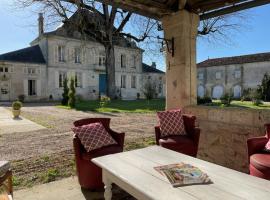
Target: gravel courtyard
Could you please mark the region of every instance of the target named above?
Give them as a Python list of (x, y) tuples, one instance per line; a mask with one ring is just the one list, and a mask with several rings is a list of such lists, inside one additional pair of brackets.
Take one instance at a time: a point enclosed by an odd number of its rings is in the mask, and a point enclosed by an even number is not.
[[(0, 138), (0, 156), (2, 160), (8, 160), (12, 161), (17, 182), (15, 181), (15, 187), (21, 188), (27, 186), (32, 186), (32, 184), (47, 182), (63, 177), (74, 175), (74, 166), (72, 146), (72, 138), (73, 134), (71, 131), (73, 121), (83, 118), (94, 117), (107, 117), (111, 118), (111, 128), (118, 132), (126, 132), (126, 138), (125, 142), (127, 150), (144, 146), (145, 143), (150, 145), (154, 143), (154, 126), (156, 123), (156, 114), (126, 113), (103, 113), (85, 112), (73, 110), (69, 110), (58, 108), (53, 104), (25, 104), (22, 110), (22, 116), (39, 124), (47, 128), (46, 130), (8, 134), (1, 133)], [(52, 171), (56, 173), (51, 173)]]

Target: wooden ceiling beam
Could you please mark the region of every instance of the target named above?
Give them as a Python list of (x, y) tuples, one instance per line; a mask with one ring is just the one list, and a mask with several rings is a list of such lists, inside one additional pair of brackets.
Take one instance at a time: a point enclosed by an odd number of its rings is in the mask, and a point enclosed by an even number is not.
[(193, 12), (200, 13), (209, 11), (225, 7), (235, 4), (243, 2), (247, 2), (249, 0), (209, 0), (207, 1), (197, 1), (197, 4), (195, 1), (193, 4), (189, 4), (189, 6)]
[(200, 15), (200, 20), (204, 20), (220, 16), (236, 12), (252, 8), (268, 4), (270, 3), (270, 0), (255, 0), (244, 3), (242, 3), (235, 5), (231, 6), (221, 9), (214, 11), (213, 11)]
[(140, 0), (133, 0), (135, 1), (131, 3), (131, 1), (125, 0), (121, 1), (107, 0), (98, 0), (99, 2), (114, 6), (122, 9), (125, 10), (132, 12), (148, 17), (156, 19), (159, 19), (164, 15), (170, 14), (174, 11), (167, 7), (167, 5), (153, 1), (154, 0), (143, 0), (143, 4)]

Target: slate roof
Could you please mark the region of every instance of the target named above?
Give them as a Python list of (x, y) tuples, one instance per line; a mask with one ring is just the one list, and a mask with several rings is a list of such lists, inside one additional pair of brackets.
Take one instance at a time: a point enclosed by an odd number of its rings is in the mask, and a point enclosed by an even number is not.
[(240, 56), (229, 57), (210, 59), (206, 60), (197, 64), (197, 67), (206, 67), (219, 66), (235, 64), (241, 64), (248, 63), (261, 62), (270, 61), (270, 52), (266, 53), (263, 53), (246, 55)]
[(5, 61), (18, 62), (31, 63), (42, 64), (46, 64), (44, 57), (40, 48), (39, 45), (34, 45), (36, 46), (33, 46), (15, 51), (7, 53), (0, 55), (0, 61)]
[(158, 73), (163, 74), (166, 73), (162, 71), (151, 66), (148, 65), (144, 63), (142, 64), (143, 68), (143, 72), (146, 73)]

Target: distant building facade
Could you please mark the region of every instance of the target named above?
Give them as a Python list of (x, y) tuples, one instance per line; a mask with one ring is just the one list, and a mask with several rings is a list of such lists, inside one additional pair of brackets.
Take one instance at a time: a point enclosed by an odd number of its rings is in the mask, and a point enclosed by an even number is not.
[(265, 73), (270, 74), (270, 53), (263, 53), (259, 54), (256, 54), (240, 56), (211, 59), (209, 59), (197, 64), (197, 93), (200, 98), (206, 96), (218, 99), (226, 93), (232, 94), (234, 98), (240, 98), (242, 95), (244, 89), (252, 88), (256, 88), (260, 84)]
[[(105, 57), (105, 53), (104, 46), (91, 38), (82, 39), (81, 35), (76, 31), (71, 31), (67, 23), (56, 30), (48, 33), (43, 33), (43, 17), (39, 16), (39, 37), (32, 42), (30, 47), (16, 51), (0, 55), (0, 101), (9, 101), (17, 99), (19, 95), (24, 95), (27, 101), (36, 101), (52, 99), (59, 100), (62, 98), (64, 78), (75, 78), (76, 93), (84, 99), (97, 99), (100, 94), (104, 94), (106, 90)], [(117, 90), (115, 96), (124, 99), (135, 99), (139, 96), (143, 98), (142, 88), (145, 82), (145, 77), (149, 76), (153, 79), (157, 79), (156, 85), (158, 97), (165, 97), (164, 87), (165, 81), (165, 73), (157, 69), (154, 64), (151, 66), (147, 65), (142, 62), (142, 56), (143, 50), (137, 47), (135, 43), (124, 38), (118, 38), (118, 42), (115, 46), (115, 68), (116, 86)]]

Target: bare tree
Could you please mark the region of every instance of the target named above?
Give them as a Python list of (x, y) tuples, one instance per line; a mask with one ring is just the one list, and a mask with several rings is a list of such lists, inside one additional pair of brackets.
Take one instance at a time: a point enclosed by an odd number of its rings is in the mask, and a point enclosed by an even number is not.
[(198, 30), (198, 35), (199, 39), (206, 39), (208, 43), (212, 43), (227, 44), (233, 42), (234, 35), (239, 33), (244, 29), (248, 27), (249, 20), (251, 19), (251, 14), (243, 11), (242, 12), (238, 12), (209, 19), (201, 21)]
[[(69, 18), (75, 14), (77, 18), (76, 23), (72, 24), (73, 28), (82, 33), (82, 36), (88, 36), (93, 37), (104, 46), (106, 59), (105, 60), (107, 79), (107, 95), (111, 97), (115, 97), (115, 61), (114, 46), (118, 44), (119, 40), (123, 40), (125, 38), (137, 43), (146, 40), (149, 36), (157, 23), (155, 20), (133, 14), (135, 13), (130, 12), (92, 0), (17, 0), (23, 8), (36, 5), (41, 11), (46, 13), (48, 18), (57, 22), (62, 21), (64, 25), (70, 23)], [(137, 27), (140, 27), (140, 32), (135, 33), (127, 32), (126, 26), (127, 28), (129, 20), (135, 22)], [(87, 14), (87, 12), (93, 13), (91, 19)]]
[[(62, 21), (64, 25), (70, 23), (69, 18), (75, 14), (78, 18), (72, 26), (84, 36), (93, 37), (104, 46), (106, 59), (107, 87), (107, 95), (114, 98), (116, 89), (115, 84), (115, 58), (114, 49), (115, 45), (124, 38), (128, 38), (137, 44), (141, 43), (141, 47), (147, 50), (157, 58), (162, 56), (160, 49), (159, 38), (163, 36), (163, 31), (158, 32), (156, 27), (160, 27), (158, 21), (134, 14), (134, 13), (112, 6), (107, 5), (94, 0), (16, 0), (23, 8), (35, 5), (43, 12), (45, 12), (50, 23)], [(228, 38), (228, 32), (238, 30), (241, 26), (242, 15), (237, 14), (231, 14), (207, 20), (201, 22), (198, 32), (199, 36), (204, 36), (208, 38)], [(92, 12), (92, 17), (87, 16), (85, 11)], [(239, 19), (236, 23), (235, 19)], [(95, 30), (94, 34), (92, 30)]]

